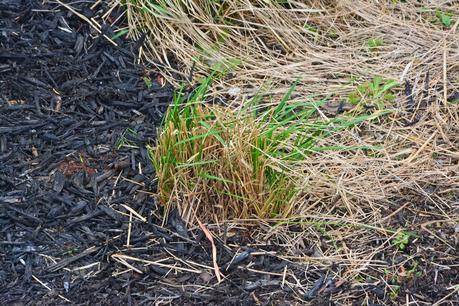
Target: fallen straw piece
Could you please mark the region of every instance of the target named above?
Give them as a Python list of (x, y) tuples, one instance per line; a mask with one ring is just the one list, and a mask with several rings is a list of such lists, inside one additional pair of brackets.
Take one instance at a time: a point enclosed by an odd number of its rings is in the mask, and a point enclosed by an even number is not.
[(200, 220), (198, 220), (199, 225), (200, 227), (203, 231), (205, 235), (210, 242), (212, 246), (212, 257), (215, 275), (216, 275), (219, 284), (222, 280), (221, 276), (225, 277), (224, 276), (220, 271), (217, 261), (217, 251), (212, 235), (209, 231), (205, 226), (205, 225), (200, 222)]

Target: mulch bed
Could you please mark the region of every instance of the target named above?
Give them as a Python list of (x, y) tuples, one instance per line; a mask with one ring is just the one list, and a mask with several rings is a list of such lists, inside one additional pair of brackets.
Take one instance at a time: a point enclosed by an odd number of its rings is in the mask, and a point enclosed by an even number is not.
[[(169, 218), (169, 223), (162, 227), (161, 212), (151, 195), (156, 190), (154, 173), (145, 145), (154, 142), (156, 130), (173, 93), (173, 87), (161, 85), (154, 69), (135, 64), (140, 43), (117, 39), (115, 46), (78, 17), (56, 4), (43, 4), (39, 1), (2, 1), (0, 6), (0, 299), (4, 305), (59, 304), (69, 301), (73, 304), (149, 304), (157, 302), (190, 303), (252, 303), (248, 298), (255, 289), (269, 283), (268, 278), (260, 278), (259, 274), (236, 273), (232, 280), (213, 290), (214, 276), (183, 262), (192, 261), (208, 267), (212, 266), (211, 248), (201, 231), (188, 232), (175, 212)], [(232, 266), (237, 267), (234, 257), (240, 262), (247, 261), (250, 251), (224, 248), (220, 243), (219, 261), (224, 264), (233, 260)], [(266, 256), (259, 256), (253, 268), (282, 271), (284, 265)], [(72, 6), (89, 18), (108, 9), (102, 5), (91, 11), (92, 2), (84, 1)], [(157, 263), (148, 263), (124, 259), (126, 255)], [(108, 38), (114, 36), (107, 24), (102, 30)], [(260, 300), (271, 300), (271, 295)], [(118, 16), (113, 12), (112, 21)]]
[[(157, 303), (223, 305), (286, 304), (309, 301), (316, 305), (333, 303), (330, 299), (331, 294), (345, 289), (357, 297), (366, 292), (377, 301), (389, 302), (382, 287), (349, 288), (339, 283), (325, 271), (282, 260), (274, 254), (283, 248), (268, 244), (252, 245), (248, 229), (215, 230), (219, 266), (227, 278), (218, 286), (213, 270), (211, 245), (201, 229), (187, 230), (176, 212), (172, 210), (165, 225), (161, 209), (154, 200), (155, 176), (145, 145), (153, 143), (164, 112), (172, 97), (173, 88), (162, 83), (154, 68), (138, 64), (136, 58), (141, 42), (116, 38), (116, 46), (106, 38), (115, 35), (109, 25), (101, 26), (105, 37), (67, 9), (53, 2), (0, 0), (0, 299), (4, 305), (58, 305), (67, 303), (86, 305), (136, 305)], [(92, 8), (94, 1), (75, 1), (71, 6), (88, 18), (102, 15), (108, 9), (102, 3)], [(286, 266), (298, 283), (297, 289), (284, 285)], [(107, 20), (116, 20), (118, 12), (113, 11)]]

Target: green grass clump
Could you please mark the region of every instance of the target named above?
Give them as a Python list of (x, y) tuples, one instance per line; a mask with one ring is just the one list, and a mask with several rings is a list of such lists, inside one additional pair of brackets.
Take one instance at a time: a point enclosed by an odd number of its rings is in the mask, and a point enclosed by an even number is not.
[(295, 199), (299, 191), (292, 166), (302, 161), (313, 152), (323, 150), (341, 150), (347, 148), (338, 146), (328, 147), (316, 147), (316, 142), (340, 130), (351, 127), (374, 116), (364, 115), (353, 118), (341, 118), (323, 119), (317, 116), (317, 110), (326, 101), (310, 102), (290, 102), (289, 98), (294, 89), (295, 84), (277, 105), (261, 111), (255, 98), (242, 109), (234, 110), (219, 106), (204, 103), (205, 95), (214, 75), (207, 79), (185, 99), (180, 92), (175, 95), (173, 103), (168, 110), (155, 148), (150, 148), (150, 155), (158, 177), (158, 190), (160, 202), (166, 206), (177, 205), (185, 219), (191, 223), (196, 216), (201, 220), (219, 220), (257, 216), (263, 218), (291, 216), (295, 211)]

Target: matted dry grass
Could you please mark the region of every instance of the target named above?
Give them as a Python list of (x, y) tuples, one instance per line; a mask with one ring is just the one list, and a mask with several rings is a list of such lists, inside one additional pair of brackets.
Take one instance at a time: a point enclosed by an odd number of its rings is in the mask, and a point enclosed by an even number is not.
[(455, 16), (459, 15), (459, 4), (453, 1), (285, 1), (279, 4), (275, 1), (140, 1), (126, 3), (126, 10), (132, 36), (139, 37), (148, 29), (146, 45), (140, 51), (144, 59), (162, 59), (160, 67), (166, 75), (173, 76), (176, 71), (186, 76), (193, 68), (198, 75), (206, 75), (220, 63), (237, 64), (231, 76), (213, 87), (215, 94), (223, 94), (229, 90), (234, 97), (225, 101), (233, 106), (243, 104), (257, 89), (264, 88), (264, 94), (284, 94), (294, 80), (300, 80), (295, 92), (298, 98), (330, 96), (330, 108), (347, 98), (359, 83), (376, 75), (412, 84), (413, 106), (408, 102), (402, 85), (398, 88), (399, 95), (395, 103), (386, 107), (397, 110), (389, 119), (373, 124), (363, 125), (349, 132), (340, 133), (323, 145), (379, 145), (383, 148), (377, 156), (369, 156), (364, 151), (319, 153), (297, 165), (296, 174), (305, 178), (305, 205), (297, 211), (299, 215), (312, 212), (311, 203), (329, 198), (339, 198), (338, 205), (346, 208), (346, 213), (353, 218), (365, 215), (363, 207), (371, 206), (376, 215), (379, 206), (407, 190), (423, 193), (427, 185), (458, 187), (456, 167), (458, 158), (457, 141), (458, 122), (457, 105), (448, 104), (446, 99), (459, 89), (459, 37), (457, 30), (459, 19), (453, 19), (447, 28), (438, 16), (440, 11)]
[[(139, 38), (147, 28), (148, 37), (146, 47), (139, 50), (144, 59), (160, 59), (163, 71), (171, 77), (175, 71), (186, 77), (194, 65), (198, 74), (207, 75), (215, 63), (223, 61), (241, 63), (235, 70), (230, 83), (257, 89), (270, 83), (273, 92), (284, 92), (294, 80), (300, 79), (299, 93), (308, 95), (346, 93), (353, 89), (355, 79), (369, 78), (376, 74), (388, 79), (408, 79), (413, 81), (415, 92), (419, 92), (426, 72), (430, 73), (429, 87), (442, 86), (444, 67), (446, 71), (446, 89), (458, 86), (457, 22), (446, 29), (436, 16), (436, 11), (443, 10), (458, 15), (459, 5), (453, 1), (283, 1), (290, 3), (282, 5), (272, 1), (241, 0), (235, 1), (187, 1), (181, 0), (152, 2), (140, 0), (126, 4), (127, 12), (132, 36)], [(369, 39), (382, 40), (381, 46), (371, 49), (368, 44)], [(171, 83), (177, 78), (170, 78)]]
[[(297, 167), (297, 174), (305, 177), (305, 188), (308, 200), (298, 213), (311, 212), (311, 199), (318, 200), (339, 196), (351, 216), (356, 217), (363, 214), (362, 208), (378, 201), (386, 201), (404, 190), (416, 190), (420, 193), (428, 184), (458, 186), (457, 176), (448, 169), (456, 167), (458, 155), (456, 135), (458, 124), (457, 106), (446, 107), (446, 99), (459, 88), (459, 37), (457, 33), (458, 19), (447, 28), (437, 16), (439, 10), (459, 16), (459, 5), (453, 1), (305, 1), (290, 1), (286, 4), (278, 4), (274, 1), (160, 1), (155, 3), (140, 0), (126, 5), (132, 35), (137, 38), (148, 28), (147, 46), (140, 50), (145, 59), (162, 59), (164, 73), (171, 75), (177, 70), (186, 75), (194, 64), (197, 74), (206, 75), (215, 67), (214, 62), (241, 63), (234, 68), (231, 79), (226, 79), (214, 87), (215, 93), (236, 92), (233, 99), (227, 100), (229, 104), (244, 103), (245, 97), (250, 96), (254, 88), (264, 87), (266, 93), (283, 94), (295, 79), (301, 80), (295, 90), (298, 97), (332, 95), (331, 101), (343, 101), (361, 80), (379, 75), (386, 79), (407, 80), (412, 84), (413, 111), (407, 112), (407, 102), (402, 88), (395, 104), (387, 106), (398, 110), (389, 120), (361, 127), (350, 132), (337, 134), (328, 145), (356, 145), (378, 144), (384, 148), (377, 157), (370, 157), (361, 151), (351, 153), (327, 152), (306, 160)], [(380, 40), (376, 47), (370, 43), (371, 39)], [(171, 55), (178, 65), (170, 64)]]
[[(436, 244), (433, 252), (457, 259), (457, 235), (453, 228), (459, 221), (459, 105), (447, 100), (459, 91), (459, 3), (455, 1), (283, 1), (289, 4), (279, 4), (275, 1), (238, 0), (230, 1), (157, 1), (156, 8), (151, 1), (139, 0), (125, 4), (132, 37), (138, 38), (147, 31), (146, 45), (139, 50), (141, 58), (154, 61), (171, 83), (176, 83), (177, 76), (185, 80), (193, 69), (196, 75), (205, 76), (224, 62), (233, 67), (232, 76), (215, 83), (213, 95), (227, 96), (226, 103), (236, 109), (262, 88), (266, 95), (283, 95), (295, 80), (300, 80), (295, 92), (295, 100), (330, 95), (330, 106), (322, 109), (321, 118), (333, 118), (337, 104), (345, 100), (358, 84), (377, 75), (400, 82), (396, 101), (385, 106), (395, 112), (376, 122), (367, 122), (323, 140), (321, 146), (380, 146), (380, 150), (370, 153), (364, 150), (331, 151), (319, 152), (297, 163), (292, 172), (302, 184), (292, 217), (280, 220), (232, 220), (237, 223), (258, 224), (257, 239), (282, 246), (287, 260), (305, 261), (319, 269), (335, 264), (339, 266), (338, 277), (353, 284), (370, 283), (387, 284), (386, 293), (397, 295), (394, 283), (388, 280), (387, 272), (399, 276), (399, 282), (408, 281), (409, 276), (399, 274), (406, 262), (390, 264), (389, 253), (394, 258), (404, 252), (400, 241), (408, 234), (413, 258), (429, 249), (424, 245), (415, 246), (418, 239)], [(447, 27), (439, 17), (439, 11), (456, 16)], [(300, 254), (307, 240), (316, 252), (311, 255)], [(450, 295), (444, 297), (446, 302), (458, 289), (451, 284)], [(291, 232), (292, 224), (301, 226), (302, 232)], [(423, 235), (421, 239), (409, 235), (407, 230)], [(406, 81), (411, 84), (412, 89), (402, 86)], [(342, 296), (341, 303), (346, 303), (348, 296)], [(209, 221), (215, 218), (202, 216)]]

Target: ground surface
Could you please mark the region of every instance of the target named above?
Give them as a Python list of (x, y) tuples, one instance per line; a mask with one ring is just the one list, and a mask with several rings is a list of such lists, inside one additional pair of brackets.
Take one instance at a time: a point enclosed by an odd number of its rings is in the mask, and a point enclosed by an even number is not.
[[(154, 141), (156, 131), (173, 91), (169, 86), (161, 86), (153, 69), (135, 64), (139, 43), (116, 39), (117, 47), (97, 33), (84, 21), (57, 4), (43, 4), (39, 1), (0, 1), (0, 299), (4, 305), (54, 305), (68, 303), (86, 305), (135, 305), (155, 303), (225, 305), (278, 304), (302, 304), (309, 301), (313, 304), (394, 304), (404, 301), (405, 295), (418, 296), (420, 301), (430, 305), (451, 293), (451, 285), (458, 285), (457, 264), (457, 251), (443, 246), (433, 249), (438, 239), (419, 237), (418, 249), (408, 247), (405, 253), (396, 258), (389, 258), (383, 254), (378, 259), (386, 261), (388, 269), (403, 262), (409, 267), (416, 258), (418, 274), (397, 276), (405, 280), (392, 296), (386, 286), (390, 279), (374, 273), (382, 281), (356, 285), (340, 279), (341, 265), (312, 266), (308, 263), (297, 263), (281, 258), (285, 248), (268, 239), (255, 244), (250, 238), (249, 229), (222, 226), (215, 231), (218, 263), (226, 279), (218, 285), (212, 269), (211, 245), (201, 229), (186, 230), (174, 211), (170, 215), (167, 224), (162, 225), (161, 210), (156, 205), (151, 193), (155, 191), (154, 174), (145, 146)], [(106, 11), (105, 7), (97, 7), (101, 12), (90, 10), (91, 1), (71, 5), (88, 18)], [(313, 241), (305, 240), (297, 255), (318, 257)], [(303, 228), (292, 226), (288, 231), (302, 233)], [(109, 38), (114, 36), (107, 26), (103, 31)], [(336, 295), (345, 293), (346, 299), (337, 300)], [(399, 216), (408, 223), (412, 215)], [(454, 235), (454, 229), (449, 227), (448, 235)]]

